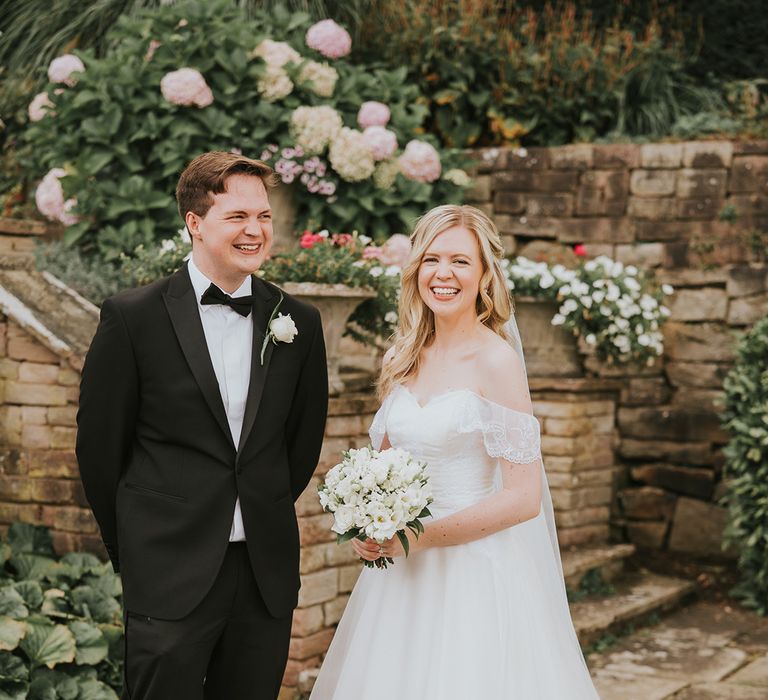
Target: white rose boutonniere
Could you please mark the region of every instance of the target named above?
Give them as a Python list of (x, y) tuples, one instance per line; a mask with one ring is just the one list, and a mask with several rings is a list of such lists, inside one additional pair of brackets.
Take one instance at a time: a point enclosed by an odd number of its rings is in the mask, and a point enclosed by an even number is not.
[(290, 314), (284, 315), (278, 312), (284, 298), (281, 293), (280, 299), (271, 314), (267, 325), (267, 329), (261, 351), (260, 360), (263, 367), (265, 352), (269, 342), (272, 341), (275, 345), (279, 342), (292, 343), (295, 337), (299, 332)]

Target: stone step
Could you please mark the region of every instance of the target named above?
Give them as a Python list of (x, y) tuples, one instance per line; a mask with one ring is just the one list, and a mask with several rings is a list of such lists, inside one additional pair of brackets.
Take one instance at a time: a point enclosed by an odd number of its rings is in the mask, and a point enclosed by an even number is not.
[(600, 545), (585, 545), (561, 552), (564, 577), (568, 588), (577, 589), (582, 579), (587, 572), (595, 569), (599, 570), (603, 581), (611, 581), (624, 571), (625, 560), (635, 553), (635, 546), (631, 544), (604, 544)]
[(601, 598), (585, 600), (571, 604), (571, 612), (575, 628), (581, 644), (585, 646), (595, 641), (608, 632), (615, 632), (632, 624), (637, 623), (655, 613), (664, 613), (678, 606), (686, 599), (693, 596), (695, 591), (695, 584), (690, 581), (645, 571), (637, 571), (622, 577), (616, 584), (616, 594)]

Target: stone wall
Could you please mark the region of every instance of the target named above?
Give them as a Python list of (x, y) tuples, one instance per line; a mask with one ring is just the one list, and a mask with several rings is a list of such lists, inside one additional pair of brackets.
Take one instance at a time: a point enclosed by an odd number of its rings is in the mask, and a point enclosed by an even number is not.
[(3, 399), (0, 408), (0, 526), (6, 526), (16, 521), (43, 524), (53, 529), (54, 542), (59, 551), (82, 549), (104, 555), (96, 524), (87, 506), (79, 476), (74, 452), (79, 384), (79, 372), (65, 359), (52, 352), (29, 333), (0, 313), (0, 385)]
[(768, 312), (766, 249), (768, 225), (768, 142), (711, 142), (667, 144), (577, 145), (554, 148), (479, 151), (475, 185), (469, 199), (492, 216), (502, 232), (508, 252), (542, 260), (563, 260), (565, 247), (583, 242), (590, 258), (601, 254), (656, 271), (657, 277), (677, 289), (670, 301), (672, 317), (665, 329), (665, 357), (655, 367), (638, 371), (610, 371), (587, 359), (586, 373), (620, 379), (622, 386), (618, 419), (620, 459), (624, 467), (613, 509), (614, 536), (643, 546), (711, 554), (719, 552), (725, 512), (715, 504), (722, 492), (722, 446), (727, 438), (718, 421), (718, 402), (722, 394), (722, 381), (732, 363), (736, 332), (742, 331)]

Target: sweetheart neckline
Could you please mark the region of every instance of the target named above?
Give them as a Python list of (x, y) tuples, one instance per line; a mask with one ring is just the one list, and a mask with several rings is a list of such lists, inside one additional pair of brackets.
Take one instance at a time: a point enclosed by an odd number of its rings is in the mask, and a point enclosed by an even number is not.
[(466, 393), (476, 398), (493, 406), (537, 420), (535, 416), (526, 412), (513, 409), (488, 399), (472, 389), (464, 388), (448, 389), (434, 394), (422, 404), (419, 400), (415, 393), (403, 384), (398, 383), (394, 386), (403, 390), (410, 396), (414, 404), (421, 410), (425, 410), (435, 401), (449, 395), (461, 393)]

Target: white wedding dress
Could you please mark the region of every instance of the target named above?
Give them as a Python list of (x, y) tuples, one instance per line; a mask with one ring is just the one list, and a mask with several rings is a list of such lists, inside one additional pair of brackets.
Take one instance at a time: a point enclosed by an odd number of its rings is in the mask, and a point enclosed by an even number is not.
[[(426, 549), (398, 559), (387, 570), (364, 569), (354, 589), (309, 700), (593, 700), (598, 697), (585, 664), (569, 615), (546, 478), (542, 469), (544, 492), (542, 510), (534, 519), (467, 544)], [(378, 449), (386, 433), (392, 446), (408, 450), (414, 457), (426, 461), (434, 501), (430, 508), (435, 520), (478, 502), (500, 486), (498, 457), (525, 464), (540, 458), (539, 424), (534, 417), (497, 405), (464, 388), (437, 395), (422, 406), (408, 389), (397, 384), (376, 415), (370, 430), (373, 447)]]

